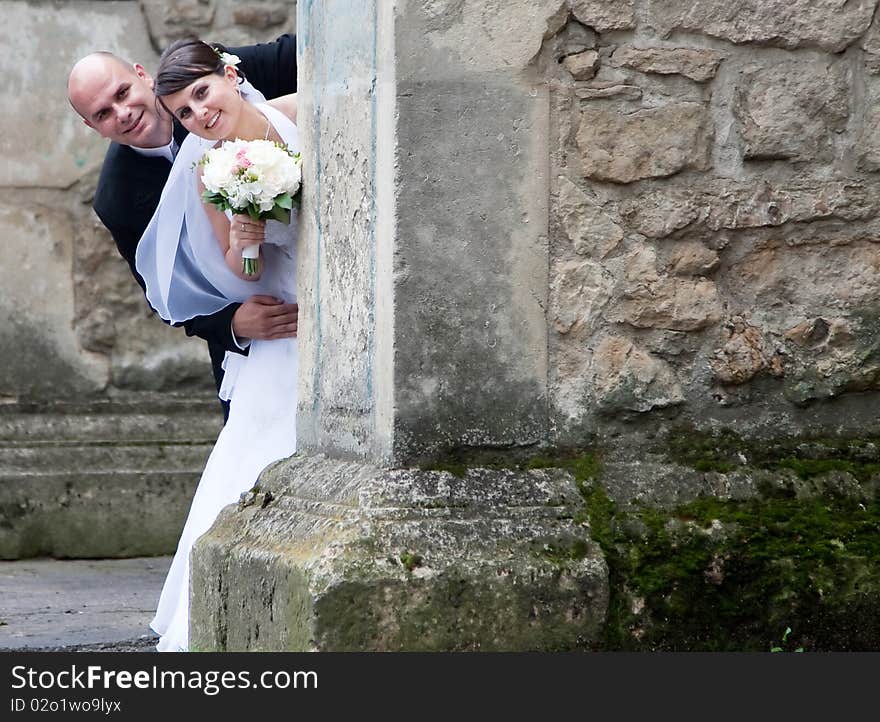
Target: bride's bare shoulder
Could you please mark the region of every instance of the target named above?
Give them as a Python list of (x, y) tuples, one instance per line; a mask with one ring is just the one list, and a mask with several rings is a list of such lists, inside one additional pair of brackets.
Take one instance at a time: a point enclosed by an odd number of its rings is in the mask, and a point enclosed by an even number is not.
[(293, 94), (284, 95), (268, 101), (269, 104), (282, 112), (290, 118), (292, 122), (296, 123), (297, 119), (297, 96), (294, 92)]

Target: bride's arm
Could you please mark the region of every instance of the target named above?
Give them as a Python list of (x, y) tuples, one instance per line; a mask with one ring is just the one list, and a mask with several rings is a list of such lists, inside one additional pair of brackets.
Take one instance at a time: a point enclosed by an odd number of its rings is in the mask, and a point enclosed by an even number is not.
[[(233, 248), (230, 242), (230, 222), (225, 213), (208, 203), (203, 203), (206, 212), (226, 263), (229, 268), (237, 277), (247, 281), (257, 281), (261, 277), (262, 263), (258, 264), (256, 273), (249, 275), (243, 274), (241, 249)], [(197, 175), (199, 196), (205, 191), (200, 175)], [(245, 216), (249, 222), (250, 217)], [(233, 219), (239, 217), (234, 215)]]
[(296, 124), (297, 116), (297, 93), (285, 95), (268, 101), (268, 104), (276, 108), (288, 116), (293, 123)]

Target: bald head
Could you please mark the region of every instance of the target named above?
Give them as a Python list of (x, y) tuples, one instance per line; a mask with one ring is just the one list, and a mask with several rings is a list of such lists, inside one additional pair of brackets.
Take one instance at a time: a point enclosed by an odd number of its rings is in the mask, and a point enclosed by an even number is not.
[(140, 147), (159, 147), (171, 141), (171, 122), (167, 115), (158, 108), (153, 93), (153, 80), (140, 64), (131, 64), (111, 53), (102, 51), (89, 54), (78, 61), (71, 69), (68, 80), (68, 98), (72, 107), (83, 119), (86, 124), (104, 137), (122, 144)]
[(68, 80), (68, 98), (71, 105), (81, 116), (86, 117), (81, 109), (85, 100), (89, 99), (91, 89), (107, 76), (112, 68), (123, 74), (130, 71), (134, 75), (134, 66), (115, 55), (104, 51), (100, 51), (89, 54), (77, 61), (70, 72)]

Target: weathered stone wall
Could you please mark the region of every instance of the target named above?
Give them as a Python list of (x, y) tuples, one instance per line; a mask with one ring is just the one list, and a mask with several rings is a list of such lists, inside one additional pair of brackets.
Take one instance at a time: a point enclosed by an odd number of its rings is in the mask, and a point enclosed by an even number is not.
[(315, 26), (303, 60), (320, 90), (303, 89), (303, 109), (315, 141), (306, 165), (319, 187), (303, 231), (301, 282), (316, 304), (314, 318), (303, 318), (304, 377), (300, 397), (304, 448), (403, 461), (468, 447), (573, 446), (627, 421), (739, 427), (743, 433), (792, 433), (861, 428), (874, 419), (865, 395), (880, 388), (876, 246), (880, 224), (876, 195), (880, 134), (875, 102), (880, 96), (876, 3), (543, 0), (506, 2), (503, 13), (478, 1), (412, 2), (395, 4), (395, 32), (371, 47), (347, 45), (349, 23), (370, 22), (368, 6), (334, 5), (329, 14), (339, 26)]
[(548, 29), (541, 51), (525, 69), (550, 83), (552, 118), (549, 329), (551, 418), (559, 444), (575, 443), (622, 420), (646, 419), (653, 425), (687, 421), (700, 426), (737, 426), (743, 433), (770, 434), (859, 429), (874, 420), (864, 396), (880, 389), (878, 346), (880, 299), (877, 101), (880, 95), (877, 1), (820, 2), (709, 0), (634, 0), (614, 3), (572, 0), (545, 4)]

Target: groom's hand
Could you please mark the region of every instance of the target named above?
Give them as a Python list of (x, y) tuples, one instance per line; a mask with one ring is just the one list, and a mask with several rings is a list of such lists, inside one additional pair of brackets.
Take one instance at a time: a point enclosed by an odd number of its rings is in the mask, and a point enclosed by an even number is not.
[(246, 300), (234, 313), (232, 321), (232, 329), (237, 339), (249, 339), (270, 340), (297, 337), (298, 305), (284, 302), (276, 298), (265, 295), (255, 295)]

